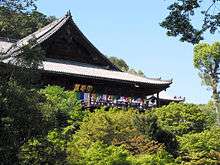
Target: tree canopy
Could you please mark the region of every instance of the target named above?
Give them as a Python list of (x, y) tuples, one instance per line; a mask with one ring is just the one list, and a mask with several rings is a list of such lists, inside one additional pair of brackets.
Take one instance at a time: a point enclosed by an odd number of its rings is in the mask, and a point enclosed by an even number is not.
[(137, 70), (130, 68), (128, 64), (122, 59), (120, 59), (116, 57), (112, 56), (113, 57), (109, 57), (109, 60), (121, 70), (125, 72), (132, 73), (130, 74), (138, 75), (144, 77), (146, 76), (144, 74), (143, 71), (139, 70)]
[(179, 36), (181, 41), (186, 41), (193, 44), (199, 43), (200, 41), (204, 39), (204, 34), (207, 30), (208, 31), (212, 34), (213, 34), (218, 31), (218, 30), (220, 26), (220, 16), (219, 7), (220, 1), (218, 0), (212, 0), (208, 1), (204, 0), (174, 0), (171, 5), (169, 5), (167, 9), (168, 9), (169, 13), (167, 17), (162, 21), (160, 25), (167, 30), (167, 35), (170, 36), (175, 36), (173, 37)]
[(40, 28), (46, 25), (55, 19), (55, 17), (48, 17), (42, 13), (36, 10), (35, 0), (11, 0), (9, 1), (5, 1), (1, 2), (2, 4), (0, 7), (0, 36), (15, 39), (19, 39), (25, 37), (30, 34), (34, 32)]
[(200, 71), (199, 74), (204, 84), (210, 87), (212, 91), (212, 97), (214, 105), (215, 105), (217, 118), (217, 122), (220, 126), (220, 116), (219, 97), (218, 85), (219, 81), (219, 77), (220, 53), (220, 43), (218, 42), (217, 42), (213, 44), (212, 45), (204, 43), (199, 44), (195, 46), (194, 51), (194, 66)]

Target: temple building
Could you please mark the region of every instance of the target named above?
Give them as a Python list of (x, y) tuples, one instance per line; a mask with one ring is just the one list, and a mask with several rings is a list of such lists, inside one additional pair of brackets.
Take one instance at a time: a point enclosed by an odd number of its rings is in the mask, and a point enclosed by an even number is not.
[[(121, 71), (119, 68), (112, 63), (87, 39), (74, 22), (70, 13), (68, 13), (63, 17), (53, 22), (32, 34), (18, 41), (14, 41), (7, 39), (0, 39), (0, 49), (14, 57), (20, 52), (21, 48), (28, 44), (33, 40), (35, 40), (34, 46), (40, 46), (45, 51), (46, 57), (43, 62), (43, 66), (39, 68), (41, 75), (41, 80), (39, 83), (43, 86), (50, 84), (53, 85), (58, 85), (64, 87), (69, 90), (74, 90), (80, 93), (79, 96), (83, 103), (89, 106), (95, 106), (108, 104), (109, 105), (116, 105), (137, 106), (144, 108), (149, 107), (149, 96), (155, 96), (150, 98), (156, 100), (156, 105), (159, 106), (164, 104), (162, 98), (160, 103), (159, 93), (169, 88), (172, 83), (172, 80), (163, 80), (159, 79), (142, 77)], [(183, 101), (183, 99), (171, 100), (166, 101), (177, 101), (175, 102)]]

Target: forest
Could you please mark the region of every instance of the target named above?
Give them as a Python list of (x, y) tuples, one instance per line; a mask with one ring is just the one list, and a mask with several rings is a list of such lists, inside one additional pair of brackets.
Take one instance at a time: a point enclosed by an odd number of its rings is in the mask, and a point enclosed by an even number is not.
[[(206, 85), (210, 87), (213, 95), (208, 104), (201, 105), (185, 103), (172, 103), (166, 106), (149, 110), (144, 112), (140, 112), (135, 109), (111, 108), (107, 110), (103, 107), (96, 109), (92, 113), (87, 109), (83, 108), (74, 91), (69, 91), (59, 86), (49, 85), (42, 88), (35, 87), (32, 82), (40, 76), (37, 69), (41, 64), (44, 57), (44, 52), (40, 47), (33, 48), (29, 44), (16, 59), (21, 68), (13, 67), (6, 68), (0, 64), (0, 164), (4, 165), (17, 164), (51, 164), (92, 165), (155, 165), (196, 164), (200, 165), (207, 164), (213, 165), (220, 164), (220, 141), (219, 112), (218, 73), (220, 58), (220, 44), (217, 42), (211, 45), (207, 44), (196, 44), (194, 50), (194, 67), (199, 70), (201, 78)], [(22, 38), (55, 20), (56, 18), (52, 16), (48, 16), (38, 11), (35, 1), (29, 0), (6, 1), (0, 7), (0, 36), (16, 39)], [(188, 42), (199, 43), (202, 33), (196, 37), (192, 32), (198, 33), (192, 29), (188, 31), (174, 33), (175, 28), (172, 32), (171, 36), (183, 35), (182, 39)], [(132, 69), (121, 59), (114, 57), (110, 57), (110, 60), (117, 66), (125, 71), (144, 76), (143, 72)], [(186, 10), (186, 12), (193, 10), (196, 4), (194, 0), (187, 0), (189, 8), (181, 8), (181, 5), (176, 2), (171, 8), (171, 13)], [(167, 23), (172, 15), (164, 20), (162, 26), (170, 30)], [(6, 58), (2, 52), (0, 55), (0, 62)], [(219, 25), (217, 22), (212, 28)], [(188, 32), (192, 35), (185, 34)]]

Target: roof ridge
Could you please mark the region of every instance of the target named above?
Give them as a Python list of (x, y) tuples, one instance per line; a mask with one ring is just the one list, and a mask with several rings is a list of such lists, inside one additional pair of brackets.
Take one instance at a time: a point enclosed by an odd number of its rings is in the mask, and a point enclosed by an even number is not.
[[(52, 30), (58, 26), (64, 19), (66, 19), (64, 23), (71, 17), (69, 16), (64, 15), (66, 16), (59, 18), (61, 19), (58, 19), (43, 27), (23, 38), (14, 43), (7, 51), (7, 53), (13, 54), (16, 50), (21, 49), (19, 48), (29, 43), (21, 43), (24, 42), (26, 39), (27, 41), (25, 42), (28, 42), (34, 37), (36, 37), (36, 41), (37, 40), (41, 38), (43, 36), (47, 34)], [(44, 30), (45, 28), (45, 32), (37, 37), (36, 36), (36, 34), (42, 32), (42, 30)], [(44, 41), (47, 39), (48, 39), (49, 36), (45, 38)], [(36, 43), (39, 44), (43, 41)], [(50, 28), (49, 28), (52, 24), (53, 26)], [(59, 30), (58, 28), (56, 31)], [(50, 37), (52, 35), (51, 33)], [(14, 52), (13, 50), (14, 47)], [(50, 29), (47, 29), (48, 28)], [(22, 45), (19, 45), (20, 44)], [(10, 52), (11, 51), (13, 52)]]

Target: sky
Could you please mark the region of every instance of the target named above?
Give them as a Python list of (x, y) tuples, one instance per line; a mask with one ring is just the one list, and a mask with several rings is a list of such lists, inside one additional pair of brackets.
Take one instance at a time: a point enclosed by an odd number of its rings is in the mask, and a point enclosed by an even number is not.
[[(149, 77), (167, 79), (173, 79), (173, 83), (167, 91), (168, 94), (172, 96), (181, 96), (186, 97), (186, 102), (195, 103), (207, 103), (210, 99), (210, 95), (211, 91), (207, 90), (207, 87), (201, 85), (201, 81), (198, 75), (198, 71), (193, 66), (193, 47), (191, 44), (181, 42), (176, 38), (166, 36), (166, 30), (159, 26), (159, 24), (168, 13), (166, 9), (170, 1), (160, 0), (151, 1), (141, 0), (132, 1), (124, 0), (112, 0), (110, 1), (96, 0), (38, 0), (38, 10), (49, 16), (63, 17), (69, 9), (72, 13), (73, 19), (80, 29), (93, 44), (104, 54), (108, 56), (115, 56), (123, 59), (133, 68), (142, 70), (148, 78)], [(207, 36), (205, 41), (211, 43), (217, 40), (220, 36), (215, 36), (207, 35)]]

